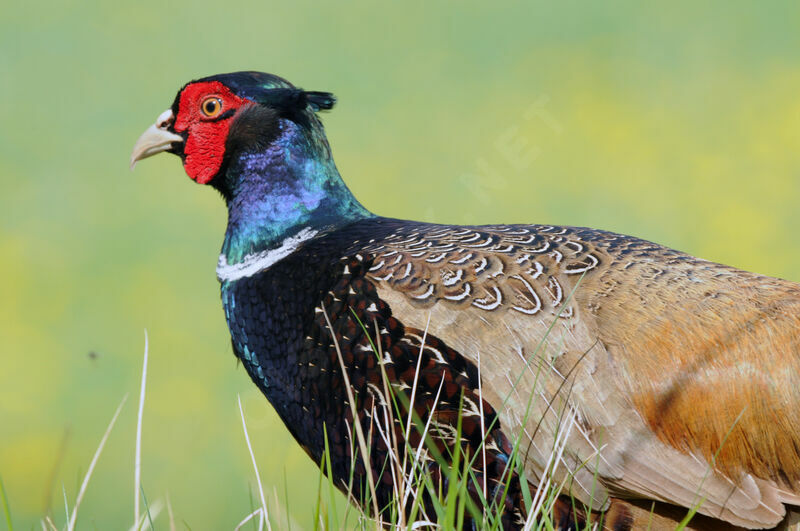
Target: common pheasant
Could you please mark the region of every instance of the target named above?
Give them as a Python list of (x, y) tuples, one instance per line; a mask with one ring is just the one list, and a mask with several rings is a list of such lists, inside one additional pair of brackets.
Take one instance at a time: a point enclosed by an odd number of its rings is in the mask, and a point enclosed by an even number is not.
[[(228, 223), (216, 272), (235, 354), (305, 451), (319, 464), (328, 445), (332, 474), (340, 489), (349, 486), (359, 500), (373, 487), (378, 509), (391, 502), (398, 480), (386, 466), (395, 436), (416, 448), (427, 435), (423, 461), (437, 482), (445, 480), (442, 467), (457, 445), (475, 459), (472, 490), (483, 490), (484, 502), (502, 504), (504, 528), (518, 528), (526, 518), (519, 475), (508, 467), (515, 440), (520, 444), (526, 479), (536, 483), (550, 476), (575, 503), (561, 500), (554, 508), (556, 524), (566, 530), (606, 511), (604, 525), (609, 529), (671, 528), (686, 515), (686, 508), (699, 507), (695, 529), (768, 528), (778, 526), (800, 501), (800, 285), (702, 260), (637, 238), (592, 229), (541, 225), (451, 226), (384, 218), (370, 213), (355, 198), (338, 174), (317, 111), (331, 109), (335, 101), (330, 93), (305, 91), (274, 75), (240, 71), (194, 80), (180, 89), (172, 105), (137, 141), (130, 164), (165, 150), (179, 156), (190, 178), (218, 189), (228, 206)], [(413, 409), (420, 423), (393, 418), (391, 435), (374, 426), (389, 416), (394, 392), (404, 398), (396, 411)], [(548, 464), (557, 440), (564, 440), (557, 468)], [(369, 452), (358, 453), (356, 437), (359, 425)]]

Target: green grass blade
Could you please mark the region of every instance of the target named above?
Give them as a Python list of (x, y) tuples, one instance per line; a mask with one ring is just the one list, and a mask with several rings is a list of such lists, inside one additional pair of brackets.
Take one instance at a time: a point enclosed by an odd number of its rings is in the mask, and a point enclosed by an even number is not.
[[(747, 408), (747, 406), (741, 410), (723, 438), (719, 447), (713, 455), (711, 462), (698, 488), (698, 493), (707, 478), (715, 466), (718, 456), (727, 440), (743, 416)], [(678, 525), (676, 530), (680, 531), (685, 528), (696, 514), (699, 508), (705, 501), (706, 497), (702, 496), (690, 509), (685, 517)]]
[(314, 514), (314, 529), (319, 531), (320, 527), (319, 526), (321, 510), (322, 500), (322, 485), (323, 471), (321, 466), (319, 469), (318, 481), (317, 498)]
[(330, 458), (330, 451), (326, 425), (323, 423), (324, 448), (325, 456), (324, 465), (326, 469), (327, 476), (329, 507), (329, 528), (333, 529), (339, 526), (340, 524), (338, 517), (338, 513), (335, 502), (335, 498), (336, 488), (334, 483), (332, 466)]
[(66, 521), (67, 523), (70, 519), (69, 508), (65, 487), (63, 483), (62, 484), (62, 491), (64, 502), (65, 511), (66, 517)]
[(7, 497), (5, 488), (1, 476), (0, 479), (0, 498), (2, 501), (3, 506), (3, 510), (6, 520), (9, 531), (13, 531), (12, 521), (10, 507)]
[(154, 527), (151, 514), (150, 507), (147, 500), (143, 487), (141, 483), (139, 483), (140, 490), (143, 503), (145, 508), (145, 512), (149, 523), (150, 529), (154, 531)]

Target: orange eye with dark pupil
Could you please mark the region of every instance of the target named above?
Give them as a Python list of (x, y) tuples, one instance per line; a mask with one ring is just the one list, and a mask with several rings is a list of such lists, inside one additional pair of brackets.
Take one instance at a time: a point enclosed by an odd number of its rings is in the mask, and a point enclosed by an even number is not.
[(220, 99), (216, 97), (209, 97), (204, 100), (201, 104), (201, 111), (206, 117), (211, 118), (218, 116), (222, 110), (222, 103)]

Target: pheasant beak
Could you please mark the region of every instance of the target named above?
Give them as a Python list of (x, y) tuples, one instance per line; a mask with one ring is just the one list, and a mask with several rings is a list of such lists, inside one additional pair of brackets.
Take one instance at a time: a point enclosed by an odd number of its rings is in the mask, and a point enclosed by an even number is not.
[(168, 109), (157, 118), (156, 123), (150, 126), (140, 137), (137, 141), (134, 147), (131, 155), (130, 168), (133, 170), (137, 162), (143, 159), (171, 149), (174, 144), (181, 144), (185, 141), (183, 137), (170, 131), (169, 128), (174, 122), (174, 116), (171, 110)]

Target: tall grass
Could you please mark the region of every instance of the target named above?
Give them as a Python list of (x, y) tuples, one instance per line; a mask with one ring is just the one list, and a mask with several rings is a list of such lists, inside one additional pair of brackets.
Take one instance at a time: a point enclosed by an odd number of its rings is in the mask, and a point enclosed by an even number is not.
[[(351, 471), (358, 455), (367, 464), (371, 462), (368, 441), (377, 433), (390, 449), (387, 466), (393, 478), (394, 494), (392, 504), (379, 508), (373, 477), (367, 473), (368, 489), (364, 498), (358, 500), (353, 493), (353, 473), (345, 488), (339, 489), (334, 480), (327, 441), (320, 467), (314, 530), (347, 528), (370, 529), (461, 529), (468, 513), (485, 529), (499, 529), (502, 504), (487, 500), (485, 484), (481, 490), (483, 507), (477, 507), (468, 492), (468, 484), (477, 482), (472, 469), (483, 454), (483, 446), (470, 456), (461, 450), (460, 429), (456, 431), (455, 453), (441, 456), (430, 441), (434, 427), (431, 421), (441, 390), (441, 385), (434, 401), (434, 409), (425, 424), (415, 413), (402, 420), (403, 437), (416, 428), (422, 435), (419, 446), (412, 447), (399, 438), (393, 428), (401, 411), (414, 412), (416, 393), (412, 391), (410, 399), (401, 393), (396, 393), (387, 377), (376, 326), (374, 338), (367, 334), (377, 355), (382, 376), (383, 398), (391, 406), (372, 410), (374, 421), (366, 434), (358, 421), (351, 426)], [(168, 509), (168, 521), (164, 525), (171, 530), (176, 529), (170, 500), (157, 499), (149, 504), (142, 483), (142, 439), (149, 353), (149, 341), (145, 330), (143, 361), (136, 426), (135, 452), (133, 457), (134, 497), (131, 531), (153, 529), (164, 506)], [(261, 480), (240, 398), (238, 404), (245, 440), (252, 462), (258, 494), (258, 506), (233, 527), (238, 530), (252, 523), (257, 530), (285, 529), (292, 526), (291, 517), (278, 500), (277, 491), (271, 509)], [(127, 400), (126, 394), (116, 409), (90, 462), (72, 508), (64, 489), (65, 519), (60, 527), (53, 515), (42, 516), (41, 526), (46, 531), (75, 530), (78, 524), (81, 505), (108, 439)], [(542, 486), (525, 493), (527, 515), (524, 529), (553, 529), (548, 510), (562, 486), (546, 482)], [(569, 419), (566, 430), (560, 430), (548, 470), (555, 471), (575, 419)], [(447, 487), (444, 491), (422, 464), (424, 455), (433, 455), (444, 472)], [(513, 469), (520, 475), (524, 488), (530, 488), (524, 477), (524, 454), (517, 439), (509, 466), (508, 479)], [(339, 344), (335, 342), (340, 368), (344, 377), (352, 418), (359, 419)], [(4, 486), (0, 479), (0, 497), (9, 530), (13, 530), (11, 511)], [(338, 515), (336, 499), (342, 489), (350, 502), (342, 516)], [(419, 377), (420, 365), (418, 361), (415, 372), (415, 384)], [(493, 426), (482, 426), (483, 437)], [(282, 513), (284, 517), (276, 522), (274, 515)], [(432, 511), (423, 502), (427, 495)], [(424, 348), (427, 326), (420, 351)]]
[[(514, 473), (519, 477), (526, 519), (518, 524), (524, 531), (556, 529), (552, 514), (553, 506), (569, 480), (569, 474), (560, 474), (566, 479), (556, 482), (567, 440), (576, 426), (576, 416), (569, 407), (551, 411), (558, 419), (558, 426), (542, 476), (535, 487), (529, 480), (525, 466), (528, 450), (523, 443), (522, 429), (513, 442), (513, 448), (505, 473), (504, 491), (499, 499), (490, 499), (487, 493), (485, 445), (486, 435), (494, 427), (481, 424), (483, 439), (478, 450), (468, 453), (462, 449), (459, 417), (452, 453), (443, 456), (432, 442), (432, 435), (437, 428), (432, 422), (442, 388), (440, 384), (425, 423), (415, 412), (416, 389), (428, 325), (424, 331), (410, 396), (396, 390), (387, 376), (378, 328), (374, 322), (374, 335), (367, 333), (369, 326), (358, 321), (378, 358), (382, 385), (381, 408), (373, 406), (370, 426), (366, 432), (359, 420), (350, 427), (350, 477), (345, 485), (336, 485), (325, 431), (325, 449), (320, 464), (315, 509), (314, 529), (407, 529), (462, 529), (469, 515), (481, 529), (494, 530), (501, 529), (504, 504)], [(258, 506), (234, 526), (235, 531), (252, 524), (256, 530), (291, 529), (293, 524), (287, 508), (281, 504), (274, 487), (274, 500), (270, 503), (264, 489), (248, 431), (244, 410), (239, 398), (238, 405), (245, 441), (252, 463), (258, 494)], [(146, 330), (134, 457), (134, 505), (132, 531), (153, 529), (165, 503), (160, 498), (148, 505), (141, 479), (141, 443), (149, 350)], [(391, 503), (380, 508), (373, 476), (367, 472), (367, 489), (360, 489), (361, 497), (356, 496), (353, 486), (356, 460), (359, 456), (369, 471), (371, 442), (376, 434), (389, 450), (385, 470), (391, 474), (394, 489)], [(72, 507), (64, 490), (65, 516), (64, 523), (60, 528), (49, 514), (41, 519), (41, 526), (45, 531), (74, 530), (77, 525), (80, 507), (104, 448), (127, 399), (126, 394), (115, 411), (91, 461)], [(356, 403), (338, 342), (333, 339), (352, 417), (359, 419)], [(0, 478), (0, 500), (9, 530), (13, 530), (11, 510), (3, 483)], [(436, 481), (429, 468), (423, 466), (425, 456), (432, 456), (440, 467), (445, 481)], [(602, 528), (602, 520), (591, 522), (591, 514), (578, 502), (573, 500), (574, 508), (587, 516), (586, 530)], [(533, 353), (526, 361), (538, 380), (543, 368)], [(337, 509), (337, 496), (341, 489), (350, 502), (341, 516)], [(413, 429), (422, 434), (416, 447), (405, 443)], [(175, 523), (171, 505), (167, 496), (168, 529), (174, 531)], [(535, 393), (531, 393), (522, 422), (526, 426)], [(701, 503), (701, 498), (677, 529), (685, 527)], [(475, 468), (484, 465), (482, 484), (475, 476)], [(323, 309), (327, 325), (335, 338), (327, 312)], [(470, 486), (480, 501), (477, 505), (470, 494)], [(402, 425), (401, 438), (393, 428)], [(477, 391), (483, 406), (482, 386)], [(544, 338), (536, 350), (546, 345)]]

